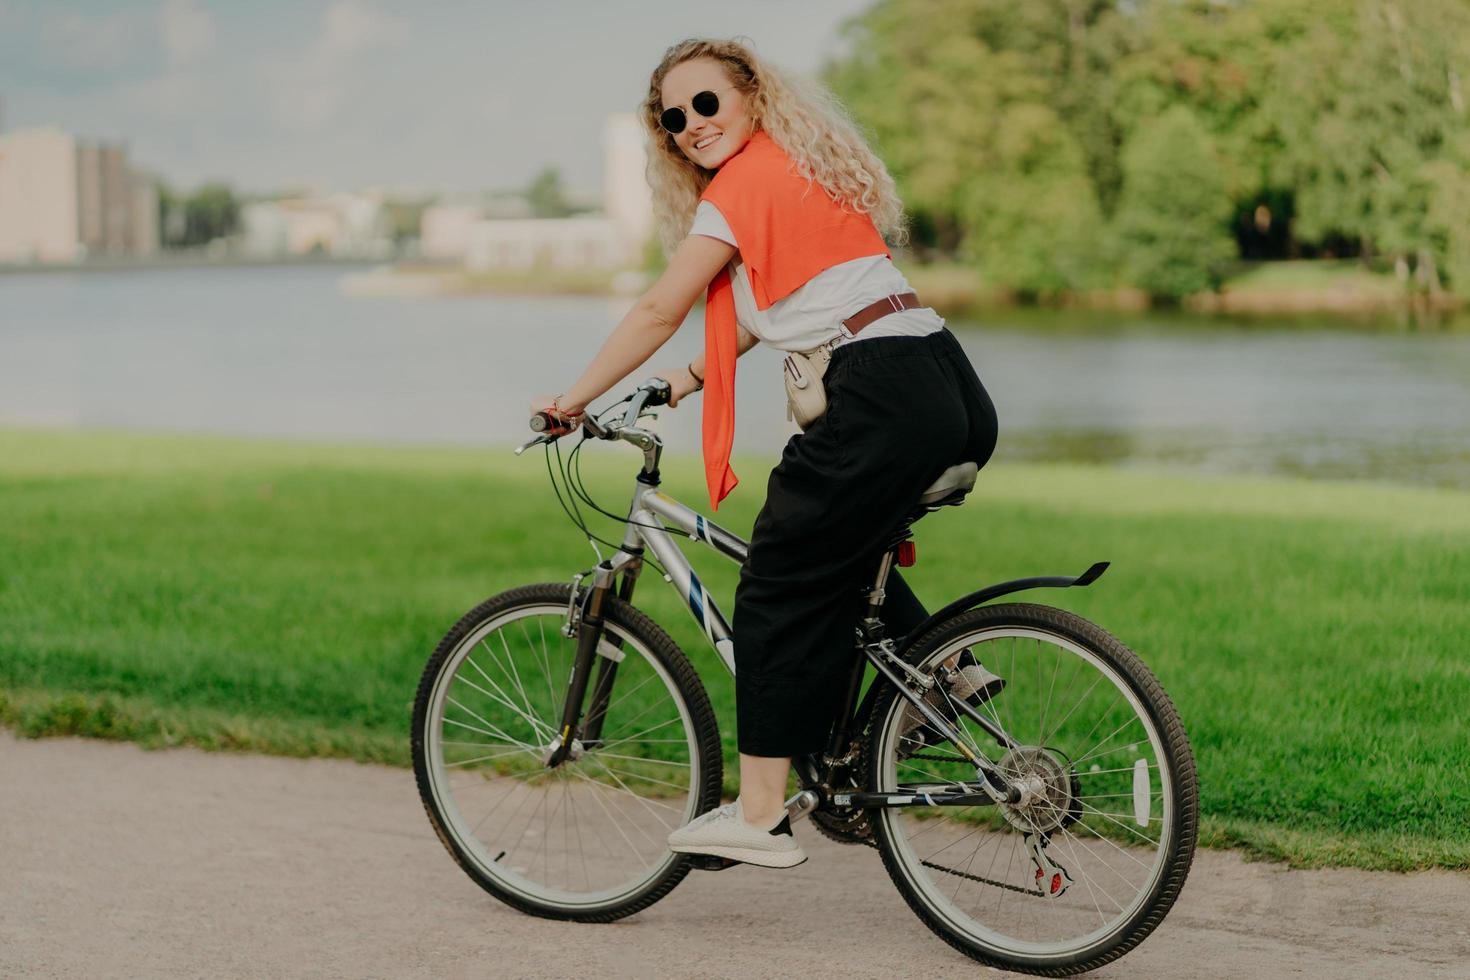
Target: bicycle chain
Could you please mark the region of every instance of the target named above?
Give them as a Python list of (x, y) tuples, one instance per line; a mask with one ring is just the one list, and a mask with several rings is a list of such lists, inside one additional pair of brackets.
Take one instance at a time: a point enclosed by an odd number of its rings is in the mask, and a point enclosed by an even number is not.
[(1045, 895), (1035, 890), (983, 877), (943, 866), (927, 860), (923, 860), (920, 865), (967, 879), (991, 885), (1041, 899), (1046, 899)]
[[(1035, 898), (1046, 898), (1042, 894), (1035, 890), (987, 878), (944, 866), (924, 859), (920, 865), (970, 880), (1021, 893)], [(957, 756), (940, 756), (917, 753), (905, 757), (914, 760), (962, 763), (967, 761)], [(872, 841), (871, 846), (877, 846)]]
[(923, 761), (934, 761), (956, 763), (964, 763), (968, 761), (959, 756), (942, 756), (917, 753), (903, 757), (904, 761), (915, 759)]

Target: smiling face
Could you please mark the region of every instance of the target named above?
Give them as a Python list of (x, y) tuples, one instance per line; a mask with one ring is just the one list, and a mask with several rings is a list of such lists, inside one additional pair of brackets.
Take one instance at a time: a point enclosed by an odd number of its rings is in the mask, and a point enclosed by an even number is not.
[[(683, 154), (699, 166), (709, 169), (717, 169), (745, 145), (755, 128), (747, 112), (747, 99), (733, 84), (720, 63), (710, 58), (697, 58), (678, 64), (668, 71), (661, 86), (662, 108), (681, 107), (686, 117), (685, 129), (672, 137)], [(707, 91), (715, 92), (720, 107), (713, 117), (705, 117), (692, 108), (691, 102), (695, 95)]]

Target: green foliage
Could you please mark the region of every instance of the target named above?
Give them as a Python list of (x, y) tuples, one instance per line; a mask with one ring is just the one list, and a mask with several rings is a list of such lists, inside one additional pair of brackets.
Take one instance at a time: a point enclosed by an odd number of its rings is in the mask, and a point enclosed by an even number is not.
[(391, 199), (385, 202), (385, 211), (392, 240), (397, 244), (419, 237), (423, 214), (434, 202), (433, 197)]
[(660, 276), (667, 266), (668, 258), (657, 235), (651, 234), (644, 244), (640, 266), (643, 271), (654, 277)]
[(1102, 214), (1086, 170), (1081, 150), (1052, 109), (1033, 103), (1019, 103), (1003, 113), (994, 146), (996, 166), (971, 183), (962, 213), (971, 232), (966, 249), (993, 284), (1027, 294), (1048, 293), (1091, 286), (1100, 273)]
[(528, 186), (525, 195), (534, 215), (540, 218), (558, 218), (565, 217), (573, 213), (575, 209), (568, 203), (559, 170), (554, 167), (544, 167), (532, 180)]
[(1422, 174), (1431, 187), (1429, 208), (1426, 220), (1426, 230), (1433, 238), (1433, 252), (1443, 257), (1443, 271), (1447, 274), (1450, 287), (1459, 293), (1470, 294), (1470, 133), (1461, 134), (1452, 150), (1443, 158), (1426, 165)]
[(202, 185), (187, 195), (181, 195), (161, 182), (158, 186), (159, 213), (162, 245), (167, 248), (186, 248), (204, 246), (216, 239), (227, 237), (239, 229), (240, 203), (229, 186), (221, 183), (209, 183)]
[(1470, 70), (1470, 10), (1458, 0), (1425, 0), (1413, 4), (1364, 0), (1346, 5), (1279, 0), (1275, 4), (1312, 17), (1275, 59), (1274, 84), (1261, 90), (1262, 112), (1282, 133), (1279, 178), (1296, 190), (1297, 234), (1318, 239), (1334, 234), (1363, 242), (1366, 251), (1422, 262), (1431, 261), (1435, 243), (1426, 221), (1435, 189), (1428, 167), (1466, 126), (1461, 78)]
[[(1009, 0), (883, 0), (844, 27), (854, 54), (827, 67), (823, 78), (872, 132), (875, 146), (892, 173), (913, 219), (915, 251), (953, 253), (969, 234), (980, 234), (970, 223), (983, 177), (999, 178), (1010, 163), (998, 142), (1006, 134), (996, 121), (1014, 107), (1048, 108), (1069, 129), (1068, 142), (1080, 151), (1084, 172), (1109, 172), (1108, 149), (1115, 136), (1103, 107), (1109, 94), (1103, 67), (1122, 40), (1121, 23), (1111, 4), (1097, 0), (1040, 0), (1020, 6)], [(1007, 279), (1032, 280), (1037, 276), (1006, 273)], [(1071, 207), (1087, 207), (1072, 193)], [(1068, 279), (1052, 271), (1040, 279)], [(1008, 186), (1007, 197), (1021, 188)]]
[(1220, 266), (1234, 254), (1233, 244), (1224, 228), (1232, 208), (1215, 155), (1213, 142), (1188, 109), (1182, 105), (1172, 107), (1155, 121), (1140, 128), (1124, 150), (1122, 165), (1124, 180), (1122, 199), (1115, 221), (1115, 230), (1129, 281), (1155, 296), (1176, 299), (1193, 292), (1213, 288), (1219, 280)]
[[(1435, 291), (1446, 273), (1451, 287), (1470, 297), (1458, 207), (1466, 164), (1458, 147), (1470, 126), (1470, 6), (1460, 0), (1277, 0), (1118, 3), (1096, 0), (881, 0), (845, 27), (851, 53), (827, 68), (823, 77), (869, 129), (911, 213), (918, 257), (969, 255), (989, 281), (1040, 293), (1108, 278), (1105, 251), (1078, 239), (1094, 206), (1110, 219), (1127, 203), (1126, 234), (1115, 238), (1117, 266), (1126, 281), (1166, 295), (1209, 286), (1208, 263), (1159, 259), (1162, 225), (1149, 230), (1138, 188), (1125, 192), (1125, 152), (1174, 107), (1186, 107), (1215, 147), (1209, 214), (1219, 230), (1281, 259), (1321, 253), (1389, 257), (1418, 288)], [(1037, 121), (1056, 129), (1039, 142), (1063, 149), (1055, 167), (1019, 168), (1007, 142), (1038, 143)], [(1166, 254), (1212, 255), (1219, 240), (1196, 227)], [(1257, 228), (1251, 218), (1266, 203), (1275, 223)], [(1181, 211), (1173, 202), (1153, 201), (1154, 217)], [(1233, 207), (1214, 208), (1215, 187), (1221, 188)], [(1078, 271), (1077, 256), (1096, 256)]]
[(219, 183), (209, 183), (198, 188), (184, 200), (185, 226), (182, 244), (186, 246), (203, 245), (234, 233), (239, 225), (239, 203), (230, 187)]

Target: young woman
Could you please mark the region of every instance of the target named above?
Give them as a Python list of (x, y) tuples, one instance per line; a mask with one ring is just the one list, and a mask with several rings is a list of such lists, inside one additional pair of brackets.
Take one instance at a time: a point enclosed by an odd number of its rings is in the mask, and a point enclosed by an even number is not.
[[(692, 39), (671, 47), (653, 73), (641, 116), (651, 138), (649, 170), (657, 227), (671, 256), (666, 270), (621, 321), (582, 376), (562, 394), (532, 400), (531, 412), (547, 411), (573, 428), (588, 405), (638, 368), (673, 335), (701, 294), (706, 294), (705, 352), (688, 365), (658, 374), (672, 384), (671, 403), (704, 388), (703, 447), (713, 506), (738, 482), (728, 464), (732, 436), (735, 357), (759, 341), (789, 352), (830, 346), (826, 413), (788, 443), (770, 479), (736, 592), (733, 618), (741, 790), (737, 801), (702, 815), (668, 838), (674, 851), (717, 855), (769, 867), (790, 867), (806, 859), (785, 818), (784, 799), (792, 756), (821, 752), (843, 694), (863, 587), (889, 534), (940, 472), (959, 461), (987, 462), (997, 436), (995, 408), (961, 348), (936, 312), (921, 305), (891, 261), (883, 236), (902, 241), (902, 210), (889, 174), (832, 95), (779, 72), (737, 41)], [(927, 613), (896, 571), (888, 580), (883, 619), (895, 638), (916, 626)], [(965, 664), (952, 690), (958, 696), (989, 696), (1002, 682), (977, 664)]]

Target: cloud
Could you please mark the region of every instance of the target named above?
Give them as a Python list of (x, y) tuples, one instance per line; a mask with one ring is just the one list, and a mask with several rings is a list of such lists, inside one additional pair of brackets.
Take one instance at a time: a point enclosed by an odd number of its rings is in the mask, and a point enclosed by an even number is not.
[(214, 49), (215, 31), (213, 16), (192, 0), (166, 0), (159, 9), (155, 25), (166, 63), (159, 74), (118, 85), (114, 92), (120, 104), (131, 111), (154, 117), (181, 117), (205, 112), (216, 93), (212, 80), (200, 71), (199, 62)]
[(294, 129), (314, 128), (327, 121), (342, 105), (348, 94), (354, 89), (353, 76), (364, 68), (367, 57), (382, 49), (399, 45), (406, 39), (408, 28), (406, 21), (382, 12), (359, 0), (337, 0), (323, 12), (321, 32), (298, 56), (285, 62), (266, 66), (267, 82), (271, 92), (273, 112), (278, 121)]
[(215, 34), (212, 15), (198, 6), (193, 0), (166, 0), (160, 14), (163, 43), (170, 65), (177, 68), (199, 60), (213, 49)]
[(40, 44), (48, 59), (65, 67), (92, 70), (117, 68), (135, 61), (139, 51), (138, 39), (146, 27), (146, 20), (135, 11), (104, 16), (90, 16), (76, 12), (48, 13), (40, 24)]
[(170, 72), (158, 76), (117, 86), (116, 97), (120, 105), (133, 112), (152, 117), (180, 117), (202, 112), (209, 108), (213, 95), (208, 86), (192, 74), (177, 72)]
[(325, 12), (323, 18), (323, 33), (314, 44), (310, 54), (325, 60), (344, 59), (376, 47), (392, 44), (402, 39), (406, 29), (406, 23), (398, 18), (380, 12), (357, 0), (336, 0)]

